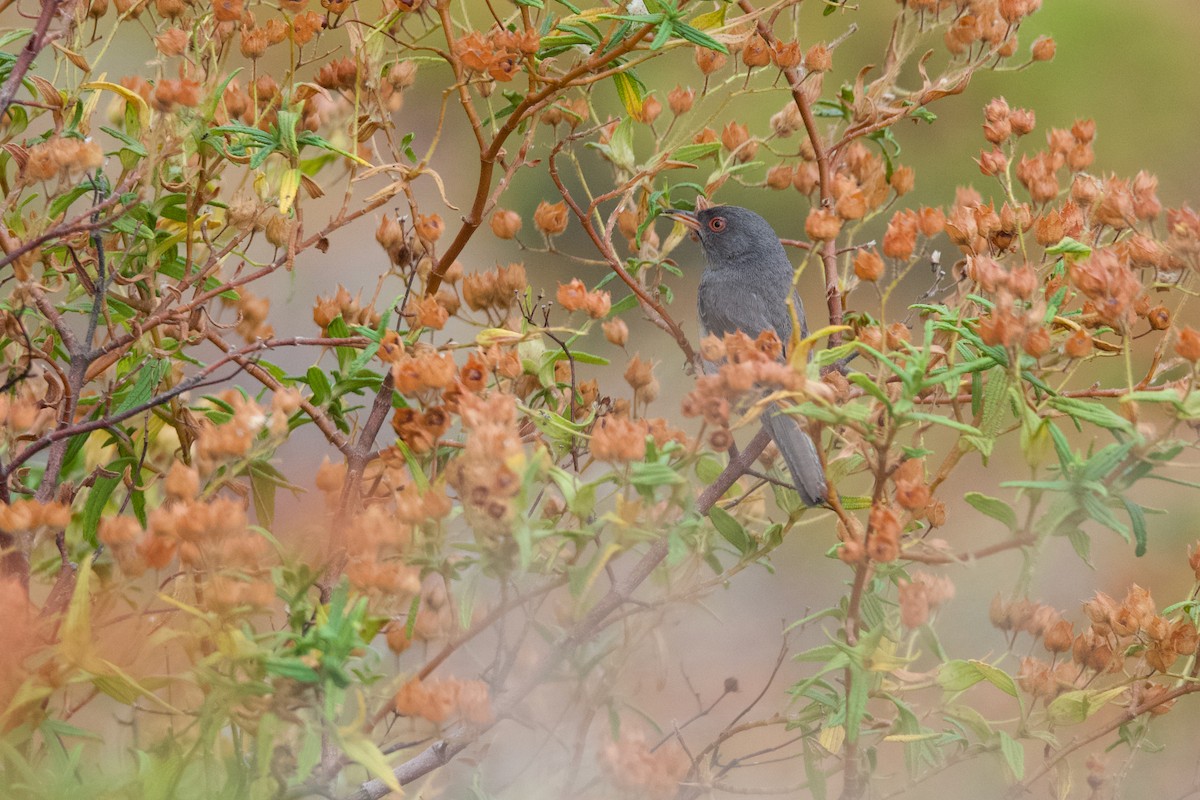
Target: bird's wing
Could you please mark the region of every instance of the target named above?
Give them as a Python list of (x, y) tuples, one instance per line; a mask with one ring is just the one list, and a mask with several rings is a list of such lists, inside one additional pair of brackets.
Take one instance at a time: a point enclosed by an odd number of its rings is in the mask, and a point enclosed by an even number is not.
[(774, 330), (785, 344), (790, 337), (792, 327), (790, 315), (785, 304), (778, 298), (765, 297), (755, 288), (748, 287), (744, 281), (718, 276), (705, 276), (699, 287), (698, 298), (700, 322), (704, 333), (720, 336), (736, 331), (741, 331), (751, 337), (756, 337), (765, 330)]

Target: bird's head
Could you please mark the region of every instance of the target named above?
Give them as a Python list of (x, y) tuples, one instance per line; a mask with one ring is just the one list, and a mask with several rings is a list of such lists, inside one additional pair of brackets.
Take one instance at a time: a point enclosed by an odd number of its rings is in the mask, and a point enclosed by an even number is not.
[(782, 257), (787, 262), (776, 232), (762, 216), (746, 208), (729, 205), (715, 205), (688, 211), (673, 209), (665, 210), (664, 215), (685, 225), (701, 244), (710, 266), (715, 268), (770, 263)]

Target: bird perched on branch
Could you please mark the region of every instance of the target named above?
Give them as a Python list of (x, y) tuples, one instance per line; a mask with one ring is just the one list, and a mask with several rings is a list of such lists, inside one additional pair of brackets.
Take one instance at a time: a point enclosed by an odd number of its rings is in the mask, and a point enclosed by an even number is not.
[[(699, 317), (703, 333), (719, 336), (739, 330), (752, 338), (767, 330), (773, 330), (786, 347), (791, 338), (794, 323), (786, 301), (792, 297), (802, 337), (808, 335), (801, 299), (792, 291), (793, 268), (777, 235), (769, 223), (757, 213), (742, 207), (722, 205), (699, 208), (695, 211), (668, 210), (665, 215), (682, 223), (698, 237), (707, 261), (707, 267), (700, 281), (698, 295)], [(770, 403), (764, 412), (763, 422), (786, 462), (796, 491), (808, 506), (824, 505), (829, 495), (823, 466), (813, 441), (794, 415), (784, 413), (776, 403)]]

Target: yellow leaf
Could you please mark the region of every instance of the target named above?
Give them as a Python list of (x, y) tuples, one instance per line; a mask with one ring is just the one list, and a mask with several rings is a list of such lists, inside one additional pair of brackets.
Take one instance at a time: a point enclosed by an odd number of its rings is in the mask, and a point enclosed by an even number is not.
[(385, 756), (375, 744), (361, 731), (366, 715), (366, 707), (361, 692), (357, 692), (356, 716), (347, 725), (338, 727), (337, 732), (340, 746), (347, 756), (364, 767), (393, 792), (403, 794), (401, 786)]
[(505, 329), (493, 328), (487, 328), (482, 330), (476, 335), (476, 343), (483, 347), (488, 347), (494, 344), (498, 344), (502, 343), (509, 344), (525, 340), (525, 335)]
[(622, 71), (613, 75), (614, 82), (618, 95), (628, 114), (634, 118), (640, 118), (643, 110), (643, 99), (640, 89), (634, 79)]
[(916, 659), (896, 655), (896, 644), (884, 638), (868, 660), (867, 668), (871, 671), (882, 672), (891, 672), (904, 667)]
[(709, 30), (724, 26), (726, 15), (727, 5), (722, 4), (719, 8), (713, 11), (698, 15), (691, 22), (692, 26), (702, 30)]
[(845, 728), (841, 725), (836, 725), (822, 728), (818, 737), (818, 743), (827, 751), (831, 753), (839, 753), (845, 740)]
[(67, 610), (62, 629), (60, 649), (65, 660), (72, 664), (86, 669), (94, 659), (91, 627), (90, 622), (90, 601), (89, 588), (93, 555), (89, 554), (79, 566), (77, 571), (74, 591)]
[(898, 742), (912, 742), (921, 741), (938, 738), (944, 734), (937, 732), (931, 732), (920, 734), (895, 734), (886, 736), (883, 741)]
[[(842, 325), (828, 325), (810, 333), (807, 337), (797, 342), (795, 346), (789, 348), (789, 360), (793, 367), (802, 370), (808, 361), (808, 354), (815, 343), (837, 332), (853, 330), (850, 326)], [(789, 310), (793, 315), (793, 338), (801, 328), (795, 318), (795, 311), (789, 299)]]
[(293, 168), (285, 171), (280, 179), (279, 202), (279, 209), (281, 214), (288, 215), (294, 203), (301, 181), (301, 174), (299, 168)]
[(110, 91), (116, 93), (137, 108), (139, 120), (143, 127), (147, 124), (150, 114), (150, 109), (145, 100), (136, 92), (119, 84), (106, 81), (91, 81), (81, 85), (80, 89), (89, 89)]

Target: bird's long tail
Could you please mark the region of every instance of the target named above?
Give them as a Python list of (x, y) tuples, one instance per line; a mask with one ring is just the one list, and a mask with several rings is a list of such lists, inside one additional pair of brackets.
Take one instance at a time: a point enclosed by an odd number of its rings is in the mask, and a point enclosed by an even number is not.
[(777, 403), (770, 403), (764, 412), (762, 418), (789, 469), (795, 489), (808, 506), (824, 505), (828, 497), (828, 489), (824, 468), (813, 441), (794, 415), (783, 413)]

